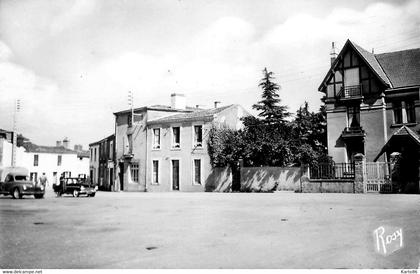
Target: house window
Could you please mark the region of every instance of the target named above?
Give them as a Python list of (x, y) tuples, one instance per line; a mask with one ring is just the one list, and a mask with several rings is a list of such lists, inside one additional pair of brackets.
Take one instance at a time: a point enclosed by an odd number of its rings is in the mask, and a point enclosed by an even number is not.
[(34, 166), (38, 166), (39, 162), (39, 155), (35, 154), (34, 157), (34, 163), (33, 164)]
[(90, 159), (93, 160), (93, 150), (91, 147), (90, 152)]
[(407, 122), (410, 123), (416, 123), (415, 102), (414, 104), (414, 101), (406, 101), (405, 104), (405, 108), (407, 116)]
[(140, 182), (139, 181), (139, 164), (137, 163), (132, 163), (131, 166), (131, 173), (132, 181), (136, 183)]
[(57, 158), (57, 166), (61, 166), (62, 162), (62, 155), (58, 155)]
[(127, 117), (127, 121), (128, 127), (132, 127), (132, 121), (133, 123), (132, 119), (132, 115), (130, 113)]
[(155, 128), (154, 130), (153, 128), (153, 149), (160, 149), (160, 130), (159, 128)]
[(128, 154), (132, 154), (133, 149), (132, 138), (132, 134), (127, 134), (128, 148)]
[(401, 102), (394, 102), (393, 105), (394, 123), (395, 124), (401, 124), (403, 123), (402, 114), (402, 106)]
[(153, 160), (153, 174), (152, 183), (155, 184), (159, 184), (159, 161), (157, 160)]
[(359, 128), (360, 126), (360, 106), (352, 106), (347, 108), (348, 127), (351, 128)]
[(96, 161), (97, 157), (97, 149), (95, 146), (94, 153), (94, 161)]
[(173, 127), (172, 130), (172, 148), (180, 148), (180, 127)]
[(109, 155), (109, 159), (113, 159), (113, 153), (114, 149), (113, 145), (113, 141), (110, 141), (110, 146)]
[(194, 145), (197, 147), (202, 147), (202, 127), (201, 125), (197, 125), (195, 126), (194, 127)]
[(193, 172), (194, 172), (193, 176), (194, 184), (201, 184), (201, 160), (199, 159), (194, 159), (194, 163)]

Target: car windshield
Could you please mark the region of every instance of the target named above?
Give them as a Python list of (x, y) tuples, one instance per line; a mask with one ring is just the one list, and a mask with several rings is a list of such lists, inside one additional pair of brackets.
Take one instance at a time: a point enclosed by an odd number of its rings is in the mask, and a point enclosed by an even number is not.
[(27, 176), (23, 175), (16, 175), (15, 177), (15, 181), (26, 181), (27, 180)]

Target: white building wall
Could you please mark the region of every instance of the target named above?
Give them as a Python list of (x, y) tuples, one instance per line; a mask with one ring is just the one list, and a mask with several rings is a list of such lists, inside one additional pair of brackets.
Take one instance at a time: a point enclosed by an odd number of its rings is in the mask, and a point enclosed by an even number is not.
[[(26, 152), (23, 147), (17, 147), (16, 160), (16, 166), (26, 167), (31, 172), (36, 172), (38, 179), (44, 171), (51, 185), (54, 181), (53, 173), (57, 171), (57, 178), (59, 178), (60, 174), (65, 171), (70, 171), (73, 176), (77, 176), (80, 174), (89, 174), (89, 158), (78, 158), (76, 153), (72, 154), (43, 153)], [(5, 167), (7, 166), (11, 166), (12, 150), (12, 144), (3, 139), (0, 139), (2, 152), (1, 166)], [(38, 166), (34, 166), (34, 155), (38, 154)], [(62, 155), (62, 159), (60, 167), (57, 165), (58, 161), (58, 155)]]
[[(53, 173), (57, 171), (57, 178), (59, 178), (62, 172), (66, 171), (70, 171), (72, 177), (76, 177), (81, 174), (89, 175), (89, 158), (78, 158), (76, 153), (72, 154), (41, 153), (25, 152), (21, 154), (21, 159), (17, 158), (17, 165), (22, 166), (28, 168), (29, 172), (36, 172), (39, 179), (44, 171), (51, 185), (54, 181)], [(34, 155), (38, 155), (38, 166), (34, 166)], [(58, 167), (58, 155), (62, 155), (61, 165)]]

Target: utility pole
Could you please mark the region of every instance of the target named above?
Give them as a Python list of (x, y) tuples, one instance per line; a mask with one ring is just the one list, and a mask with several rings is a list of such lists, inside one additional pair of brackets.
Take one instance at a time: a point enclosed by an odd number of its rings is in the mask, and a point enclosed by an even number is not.
[(128, 103), (131, 110), (131, 122), (133, 125), (134, 121), (134, 97), (132, 92), (130, 91), (128, 91)]
[(20, 110), (21, 105), (20, 104), (20, 99), (16, 99), (15, 102), (14, 108), (13, 125), (13, 131), (12, 150), (12, 164), (11, 162), (12, 167), (15, 167), (16, 165), (16, 159), (17, 141), (17, 119), (18, 113)]

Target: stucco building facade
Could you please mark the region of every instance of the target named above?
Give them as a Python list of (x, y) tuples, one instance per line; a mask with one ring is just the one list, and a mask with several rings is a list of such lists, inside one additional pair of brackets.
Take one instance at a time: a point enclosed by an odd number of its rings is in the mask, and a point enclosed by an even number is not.
[[(158, 105), (133, 109), (114, 113), (115, 117), (115, 155), (116, 165), (115, 182), (113, 190), (120, 191), (203, 191), (206, 179), (210, 171), (211, 167), (206, 145), (206, 134), (212, 123), (222, 123), (234, 128), (241, 126), (240, 117), (248, 113), (240, 106), (234, 105), (206, 110), (198, 108), (187, 107), (185, 97), (181, 94), (171, 94), (171, 106)], [(199, 147), (195, 141), (196, 133), (200, 135), (201, 141)], [(198, 176), (193, 175), (195, 169)], [(159, 146), (155, 143), (159, 140)]]
[(109, 191), (112, 190), (115, 179), (114, 173), (115, 169), (115, 151), (114, 147), (115, 141), (115, 135), (113, 134), (101, 140), (94, 143), (89, 144), (90, 158), (90, 173), (94, 183), (98, 185), (99, 190)]
[[(68, 145), (68, 139), (63, 146), (61, 142), (59, 146), (41, 146), (26, 142), (21, 145), (16, 147), (16, 166), (24, 167), (29, 170), (31, 180), (37, 181), (44, 171), (50, 184), (52, 184), (57, 180), (58, 180), (62, 172), (70, 172), (71, 176), (88, 175), (89, 169), (89, 155), (87, 151), (79, 150), (74, 150), (64, 147)], [(0, 136), (0, 148), (1, 152), (0, 167), (12, 166), (12, 151), (13, 145), (11, 141)]]
[(335, 53), (334, 44), (331, 55), (331, 66), (319, 88), (325, 95), (323, 99), (327, 110), (328, 153), (336, 163), (349, 163), (354, 161), (354, 156), (359, 153), (365, 155), (367, 161), (376, 161), (389, 162), (393, 152), (401, 153), (401, 174), (405, 174), (405, 181), (419, 182), (420, 139), (418, 135), (420, 128), (419, 122), (420, 112), (419, 88), (420, 84), (420, 49), (413, 49), (377, 54), (367, 51), (348, 39), (339, 54)]

